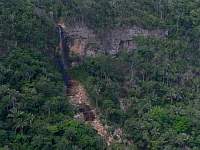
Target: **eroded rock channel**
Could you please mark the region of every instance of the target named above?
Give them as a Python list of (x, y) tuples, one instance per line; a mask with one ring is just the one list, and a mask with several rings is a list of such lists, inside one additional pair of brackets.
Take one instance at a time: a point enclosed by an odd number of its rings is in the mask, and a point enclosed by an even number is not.
[(85, 89), (81, 84), (80, 82), (74, 80), (70, 80), (69, 83), (69, 87), (67, 93), (70, 98), (70, 102), (77, 108), (79, 109), (79, 113), (75, 116), (74, 117), (79, 120), (84, 121), (93, 127), (98, 133), (100, 135), (105, 139), (108, 145), (110, 145), (111, 144), (113, 140), (113, 136), (108, 132), (106, 126), (102, 124), (99, 118), (99, 115), (95, 108), (94, 108), (90, 105), (89, 100), (87, 93)]

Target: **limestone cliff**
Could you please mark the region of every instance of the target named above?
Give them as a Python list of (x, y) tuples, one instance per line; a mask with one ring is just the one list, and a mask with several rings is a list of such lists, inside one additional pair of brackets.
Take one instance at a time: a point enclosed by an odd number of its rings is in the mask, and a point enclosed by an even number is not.
[(136, 26), (128, 27), (124, 27), (106, 30), (98, 33), (93, 30), (85, 25), (86, 24), (77, 24), (79, 23), (72, 25), (66, 25), (65, 24), (64, 29), (66, 36), (69, 36), (71, 40), (70, 45), (70, 52), (72, 52), (81, 56), (90, 55), (88, 56), (94, 55), (98, 52), (101, 52), (111, 54), (115, 54), (123, 50), (131, 51), (137, 48), (137, 44), (134, 38), (139, 36), (150, 37), (164, 38), (168, 35), (168, 31), (159, 29), (153, 30), (149, 30), (141, 28)]

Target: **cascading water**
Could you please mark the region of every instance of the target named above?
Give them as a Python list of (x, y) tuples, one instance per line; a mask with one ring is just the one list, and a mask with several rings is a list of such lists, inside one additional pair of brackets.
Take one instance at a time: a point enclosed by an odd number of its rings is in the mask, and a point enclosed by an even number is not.
[(60, 69), (63, 75), (63, 78), (66, 86), (68, 86), (69, 78), (68, 73), (67, 75), (67, 71), (69, 67), (69, 48), (68, 46), (69, 38), (65, 38), (63, 32), (63, 28), (59, 25), (58, 24), (59, 36), (59, 42), (60, 54), (57, 59), (57, 62)]

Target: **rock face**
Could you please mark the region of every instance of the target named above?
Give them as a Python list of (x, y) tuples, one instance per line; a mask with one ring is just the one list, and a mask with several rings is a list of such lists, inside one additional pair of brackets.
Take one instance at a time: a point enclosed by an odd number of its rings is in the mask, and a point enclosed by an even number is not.
[(64, 28), (66, 35), (70, 37), (71, 41), (69, 46), (70, 48), (70, 52), (77, 54), (81, 56), (88, 55), (94, 55), (96, 52), (100, 47), (100, 41), (95, 33), (85, 25), (81, 24), (76, 24), (72, 26), (65, 26)]
[(108, 51), (108, 53), (115, 54), (122, 50), (126, 50), (130, 51), (135, 49), (137, 48), (137, 44), (134, 39), (134, 38), (139, 36), (150, 37), (164, 38), (167, 34), (167, 32), (166, 31), (157, 29), (158, 30), (148, 30), (133, 26), (134, 27), (121, 28), (117, 28), (107, 32), (105, 35), (106, 39), (101, 38), (103, 39), (101, 40), (103, 43), (107, 43), (108, 41), (108, 44), (102, 44), (104, 45), (103, 49), (106, 51)]
[(87, 55), (91, 56), (96, 54), (98, 52), (108, 53), (111, 54), (115, 54), (123, 50), (127, 50), (129, 51), (133, 50), (137, 48), (137, 44), (134, 39), (134, 38), (139, 36), (150, 37), (164, 38), (168, 35), (168, 31), (159, 29), (155, 30), (151, 30), (143, 29), (139, 27), (135, 26), (122, 28), (117, 28), (104, 31), (100, 33), (95, 33), (92, 29), (88, 28), (85, 24), (76, 24), (69, 26), (65, 26), (64, 30), (69, 37), (71, 38), (70, 51), (81, 56)]

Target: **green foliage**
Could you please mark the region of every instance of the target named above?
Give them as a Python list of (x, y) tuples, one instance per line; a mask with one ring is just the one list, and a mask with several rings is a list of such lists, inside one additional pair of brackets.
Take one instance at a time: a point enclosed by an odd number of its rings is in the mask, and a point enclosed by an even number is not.
[(174, 128), (178, 133), (183, 132), (187, 132), (190, 127), (190, 122), (188, 118), (184, 117), (179, 117), (179, 116), (175, 119), (174, 124)]
[[(186, 146), (186, 147), (195, 148), (200, 146), (196, 139), (199, 137), (199, 124), (198, 117), (199, 107), (196, 106), (199, 104), (199, 85), (198, 69), (199, 63), (188, 42), (172, 38), (159, 40), (160, 39), (143, 38), (141, 37), (137, 39), (139, 48), (131, 53), (123, 52), (114, 57), (108, 56), (98, 56), (94, 58), (86, 58), (80, 66), (72, 69), (71, 71), (71, 75), (82, 82), (88, 90), (92, 104), (101, 110), (103, 119), (109, 124), (122, 127), (125, 131), (126, 137), (133, 140), (138, 149), (181, 149)], [(187, 59), (188, 56), (192, 59)]]
[(105, 114), (105, 118), (109, 118), (113, 121), (117, 123), (122, 123), (121, 119), (118, 118), (122, 117), (123, 119), (124, 115), (123, 112), (119, 111), (119, 103), (118, 101), (119, 91), (121, 91), (119, 81), (123, 80), (124, 71), (118, 69), (118, 67), (122, 66), (120, 62), (120, 60), (114, 60), (112, 61), (109, 57), (101, 56), (100, 56), (94, 59), (86, 59), (84, 60), (84, 64), (78, 67), (71, 70), (71, 76), (80, 80), (85, 84), (93, 101), (92, 102), (97, 108), (101, 108), (105, 110), (104, 112)]
[(98, 146), (105, 143), (96, 133), (94, 130), (78, 122), (72, 120), (74, 112), (67, 99), (64, 95), (64, 85), (61, 74), (57, 71), (55, 66), (44, 56), (40, 53), (32, 50), (18, 49), (13, 49), (7, 57), (1, 59), (1, 68), (5, 71), (0, 72), (1, 76), (0, 97), (1, 100), (0, 105), (0, 147), (7, 147), (10, 149), (66, 149), (74, 147), (81, 149), (87, 149), (91, 147), (94, 149), (103, 149)]
[[(169, 36), (164, 39), (147, 38), (141, 37), (136, 38), (138, 49), (131, 53), (123, 52), (114, 57), (101, 55), (95, 58), (86, 58), (79, 67), (73, 68), (70, 72), (72, 77), (81, 81), (85, 86), (89, 94), (92, 103), (103, 114), (102, 118), (107, 123), (124, 129), (125, 136), (129, 141), (133, 140), (134, 145), (130, 145), (130, 149), (200, 149), (200, 118), (199, 113), (200, 97), (199, 93), (200, 83), (199, 77), (200, 55), (199, 47), (200, 23), (199, 9), (200, 1), (196, 0), (116, 0), (14, 0), (1, 0), (0, 5), (1, 20), (0, 29), (0, 52), (8, 50), (9, 54), (0, 60), (0, 149), (67, 149), (105, 149), (105, 143), (91, 128), (73, 120), (73, 110), (64, 94), (64, 88), (61, 75), (52, 63), (38, 51), (54, 50), (58, 42), (54, 30), (54, 22), (62, 19), (68, 23), (84, 23), (98, 31), (105, 31), (110, 28), (136, 25), (148, 29), (166, 28), (169, 32)], [(125, 149), (123, 144), (115, 144), (110, 149)]]
[(168, 116), (166, 112), (167, 111), (160, 107), (156, 107), (152, 109), (150, 113), (150, 117), (155, 120), (159, 122), (159, 123), (163, 123), (166, 122), (167, 123)]
[[(55, 34), (54, 29), (52, 22), (46, 19), (38, 17), (35, 12), (35, 7), (32, 2), (32, 0), (11, 0), (13, 1), (2, 0), (0, 7), (1, 7), (1, 23), (0, 27), (1, 33), (0, 40), (1, 45), (0, 45), (2, 49), (10, 49), (18, 47), (30, 47), (32, 48), (46, 50), (47, 48), (52, 49), (54, 44), (54, 48), (56, 43), (56, 39), (57, 39)], [(52, 46), (51, 48), (48, 46)]]

